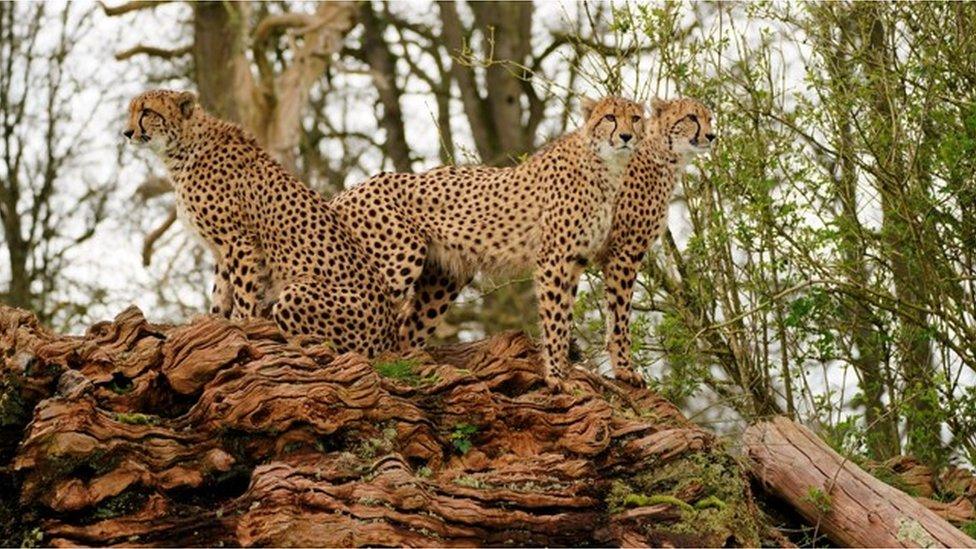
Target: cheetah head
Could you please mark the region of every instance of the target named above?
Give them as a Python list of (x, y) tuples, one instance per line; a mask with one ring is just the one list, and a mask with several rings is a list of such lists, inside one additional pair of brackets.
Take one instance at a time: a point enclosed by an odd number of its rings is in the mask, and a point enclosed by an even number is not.
[(652, 123), (653, 129), (661, 138), (665, 139), (669, 149), (676, 153), (685, 157), (706, 152), (710, 149), (716, 137), (712, 123), (713, 115), (710, 109), (697, 100), (689, 98), (683, 98), (672, 100), (662, 100), (656, 99), (652, 101), (653, 119)]
[(123, 135), (132, 143), (148, 146), (161, 154), (171, 143), (178, 141), (183, 134), (187, 122), (193, 117), (197, 104), (196, 96), (191, 92), (181, 92), (166, 90), (151, 90), (136, 96), (130, 103), (127, 123)]
[(586, 118), (584, 131), (599, 156), (605, 161), (617, 162), (629, 160), (631, 153), (644, 137), (645, 109), (642, 104), (618, 97), (606, 97), (599, 100), (584, 98), (582, 104), (583, 113)]

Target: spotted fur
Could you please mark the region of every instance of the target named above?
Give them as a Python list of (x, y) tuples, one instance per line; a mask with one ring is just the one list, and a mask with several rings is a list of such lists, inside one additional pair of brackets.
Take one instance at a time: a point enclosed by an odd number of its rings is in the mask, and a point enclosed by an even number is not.
[(599, 257), (605, 286), (607, 334), (605, 342), (616, 377), (638, 382), (632, 366), (631, 345), (629, 326), (634, 283), (646, 253), (667, 226), (668, 204), (678, 178), (690, 156), (708, 151), (714, 139), (711, 111), (697, 100), (687, 98), (668, 101), (654, 100), (648, 136), (636, 149), (614, 209), (612, 228), (606, 244)]
[(239, 126), (218, 119), (205, 112), (192, 93), (158, 90), (143, 93), (131, 101), (125, 135), (131, 142), (150, 147), (162, 158), (170, 173), (180, 215), (205, 240), (213, 254), (216, 266), (212, 313), (232, 318), (272, 317), (287, 336), (314, 335), (328, 339), (339, 352), (355, 351), (372, 356), (395, 346), (396, 312), (381, 275), (375, 270), (359, 242), (325, 199), (286, 171)]
[(476, 272), (509, 273), (534, 269), (549, 384), (556, 383), (556, 376), (567, 366), (573, 301), (580, 272), (603, 246), (612, 223), (613, 208), (633, 150), (643, 139), (645, 110), (641, 104), (615, 97), (584, 103), (585, 122), (582, 128), (556, 140), (517, 166), (502, 168), (478, 166), (443, 167), (421, 174), (383, 173), (333, 199), (332, 205), (348, 219), (350, 226), (362, 240), (397, 297), (405, 300), (400, 327), (400, 345), (406, 349), (423, 345), (450, 304)]

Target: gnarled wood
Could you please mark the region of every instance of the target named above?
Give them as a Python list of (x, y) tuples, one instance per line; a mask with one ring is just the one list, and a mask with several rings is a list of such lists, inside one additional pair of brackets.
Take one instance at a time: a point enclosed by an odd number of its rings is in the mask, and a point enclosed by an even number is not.
[(973, 547), (976, 542), (951, 525), (919, 501), (877, 479), (834, 451), (805, 427), (782, 417), (750, 426), (742, 437), (753, 467), (753, 471), (767, 489), (784, 500), (837, 544), (845, 546), (874, 547)]
[(355, 354), (337, 356), (324, 344), (312, 341), (289, 343), (267, 322), (236, 323), (204, 316), (182, 326), (155, 326), (134, 307), (76, 337), (54, 335), (22, 311), (0, 307), (0, 416), (7, 418), (0, 480), (15, 487), (0, 498), (0, 517), (18, 517), (0, 528), (11, 544), (41, 532), (45, 544), (424, 546), (524, 545), (756, 545), (764, 528), (742, 472), (713, 437), (692, 425), (670, 404), (650, 392), (618, 384), (613, 392), (580, 371), (568, 379), (566, 393), (549, 394), (541, 380), (541, 362), (529, 339), (511, 332), (483, 341), (370, 362)]

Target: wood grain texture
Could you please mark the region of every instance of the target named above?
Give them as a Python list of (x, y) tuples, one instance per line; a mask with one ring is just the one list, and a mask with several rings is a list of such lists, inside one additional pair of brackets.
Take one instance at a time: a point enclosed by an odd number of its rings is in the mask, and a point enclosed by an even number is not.
[(784, 500), (837, 544), (858, 547), (973, 547), (976, 542), (911, 496), (880, 481), (834, 451), (807, 428), (783, 417), (753, 425), (743, 434), (743, 442), (755, 474), (768, 490)]
[(4, 505), (29, 524), (27, 532), (42, 533), (44, 545), (447, 546), (640, 545), (757, 545), (766, 534), (743, 471), (715, 439), (686, 420), (674, 406), (650, 391), (615, 382), (614, 390), (577, 370), (558, 394), (545, 389), (540, 358), (532, 342), (516, 332), (406, 357), (382, 357), (372, 363), (355, 354), (336, 355), (326, 343), (310, 340), (286, 342), (269, 322), (237, 323), (205, 316), (180, 326), (156, 325), (134, 307), (76, 337), (52, 334), (23, 311), (0, 307), (0, 414), (4, 419), (0, 480), (14, 488), (0, 498), (0, 537), (17, 546), (25, 532), (4, 524)]

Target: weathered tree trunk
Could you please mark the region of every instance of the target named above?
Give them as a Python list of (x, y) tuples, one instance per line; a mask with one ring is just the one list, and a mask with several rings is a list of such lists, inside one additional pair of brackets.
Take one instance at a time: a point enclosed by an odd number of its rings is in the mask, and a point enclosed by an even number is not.
[(241, 124), (251, 122), (246, 115), (250, 106), (256, 99), (249, 94), (254, 94), (254, 83), (245, 50), (248, 40), (248, 24), (250, 16), (250, 6), (246, 3), (203, 2), (193, 4), (193, 43), (190, 49), (193, 59), (194, 77), (200, 102), (205, 109), (219, 117)]
[(805, 427), (782, 417), (751, 426), (744, 434), (743, 441), (755, 475), (762, 481), (764, 487), (796, 509), (809, 522), (815, 525), (834, 542), (843, 546), (878, 547), (973, 547), (976, 542), (951, 525), (921, 502), (873, 477), (856, 465), (835, 452)]
[(383, 114), (379, 121), (386, 134), (383, 147), (384, 152), (389, 156), (397, 172), (411, 172), (410, 148), (406, 139), (405, 128), (400, 102), (402, 91), (397, 84), (397, 74), (396, 59), (384, 37), (387, 27), (386, 21), (382, 20), (376, 12), (373, 3), (365, 2), (361, 5), (359, 18), (363, 24), (362, 57), (370, 67), (370, 74), (383, 108)]
[(575, 372), (565, 393), (545, 393), (538, 353), (523, 335), (507, 333), (485, 341), (370, 362), (354, 354), (336, 356), (327, 345), (310, 340), (287, 343), (269, 322), (236, 323), (205, 316), (183, 326), (154, 325), (134, 307), (76, 337), (54, 335), (23, 310), (0, 307), (0, 539), (7, 545), (31, 541), (46, 544), (409, 546), (544, 545), (758, 545), (767, 534), (743, 472), (712, 436), (691, 424), (669, 403), (650, 392)]

